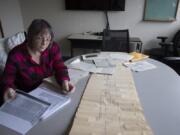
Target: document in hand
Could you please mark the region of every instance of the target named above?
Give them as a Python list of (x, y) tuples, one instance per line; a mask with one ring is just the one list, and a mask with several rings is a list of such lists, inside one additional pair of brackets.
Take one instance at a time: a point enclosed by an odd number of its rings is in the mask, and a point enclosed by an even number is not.
[(15, 132), (18, 135), (23, 135), (27, 133), (35, 124), (37, 124), (41, 117), (46, 111), (50, 105), (51, 104), (47, 102), (32, 96), (26, 93), (19, 91), (17, 91), (17, 93), (16, 98), (5, 103), (4, 103), (0, 109), (0, 128), (1, 134), (6, 135), (4, 134), (13, 135), (14, 135)]
[(71, 101), (71, 98), (65, 95), (62, 95), (51, 90), (45, 87), (41, 87), (43, 86), (37, 88), (31, 92), (29, 93), (33, 96), (49, 103), (50, 103), (50, 105), (43, 115), (42, 114), (41, 119), (45, 119), (52, 115), (53, 114), (57, 111), (64, 107), (66, 105)]

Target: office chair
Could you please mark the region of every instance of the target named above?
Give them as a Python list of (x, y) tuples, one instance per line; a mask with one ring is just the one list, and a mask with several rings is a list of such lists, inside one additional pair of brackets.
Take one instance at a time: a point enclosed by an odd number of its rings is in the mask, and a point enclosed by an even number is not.
[(168, 37), (163, 36), (159, 36), (156, 38), (161, 40), (161, 42), (159, 42), (160, 48), (159, 47), (157, 48), (152, 48), (147, 52), (150, 57), (152, 58), (163, 62), (165, 57), (166, 57), (172, 54), (172, 50), (171, 52), (172, 48), (171, 50), (173, 43), (171, 42), (167, 42)]
[(121, 52), (129, 52), (129, 32), (126, 28), (126, 30), (108, 30), (106, 28), (103, 32), (103, 40), (102, 51), (106, 51)]
[[(166, 42), (167, 37), (157, 37), (162, 40), (159, 44), (166, 49), (164, 51), (164, 55), (165, 53), (164, 59), (163, 57), (165, 63), (171, 67), (179, 74), (180, 74), (180, 30), (178, 30), (173, 38), (171, 42)], [(172, 51), (169, 49), (172, 48)]]

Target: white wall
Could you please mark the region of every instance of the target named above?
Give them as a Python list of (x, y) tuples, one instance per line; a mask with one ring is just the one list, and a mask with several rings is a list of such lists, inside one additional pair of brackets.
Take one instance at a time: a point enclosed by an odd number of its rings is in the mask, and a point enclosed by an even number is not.
[[(96, 11), (69, 11), (65, 10), (64, 4), (64, 0), (20, 0), (20, 4), (25, 28), (27, 28), (30, 22), (35, 18), (43, 18), (50, 22), (54, 29), (55, 33), (55, 39), (61, 42), (64, 55), (69, 55), (69, 43), (66, 39), (67, 36), (72, 33), (80, 33), (89, 31), (93, 31), (97, 32), (102, 31), (105, 26), (105, 17), (104, 13)], [(149, 49), (147, 48), (157, 47), (158, 40), (155, 38), (160, 35), (167, 36), (172, 36), (180, 27), (180, 15), (178, 11), (177, 16), (177, 21), (171, 22), (146, 22), (142, 21), (144, 9), (144, 0), (126, 0), (126, 4), (125, 11), (115, 12), (109, 12), (110, 29), (126, 29), (128, 28), (130, 32), (130, 36), (135, 36), (140, 37), (143, 42), (143, 49)]]
[(18, 0), (0, 0), (0, 20), (1, 20), (4, 33), (5, 37), (7, 37), (12, 35), (18, 32), (23, 31), (24, 31), (24, 27), (21, 13), (19, 2)]

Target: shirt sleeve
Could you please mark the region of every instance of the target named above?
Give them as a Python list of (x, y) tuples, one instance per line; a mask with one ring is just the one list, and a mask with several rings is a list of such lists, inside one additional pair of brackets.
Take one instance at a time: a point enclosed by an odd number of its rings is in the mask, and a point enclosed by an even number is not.
[(10, 52), (8, 56), (8, 57), (4, 71), (1, 79), (0, 86), (1, 89), (3, 93), (4, 93), (7, 88), (11, 88), (15, 89), (14, 81), (15, 81), (17, 69), (16, 64), (16, 59), (13, 54), (13, 53)]
[(61, 84), (62, 84), (62, 81), (65, 80), (70, 80), (69, 77), (67, 68), (64, 63), (62, 59), (62, 58), (61, 54), (60, 49), (57, 43), (53, 43), (51, 49), (53, 64), (53, 69), (55, 73), (55, 77), (58, 83)]

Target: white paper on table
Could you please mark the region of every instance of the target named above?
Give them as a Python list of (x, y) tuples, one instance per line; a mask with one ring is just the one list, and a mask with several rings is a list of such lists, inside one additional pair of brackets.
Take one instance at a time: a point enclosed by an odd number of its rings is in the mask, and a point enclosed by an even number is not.
[(81, 61), (81, 62), (73, 64), (67, 65), (68, 69), (69, 68), (77, 69), (90, 72), (96, 72), (96, 66), (92, 63), (93, 64), (89, 63), (88, 63)]
[(19, 90), (16, 90), (17, 92), (16, 98), (14, 100), (10, 100), (3, 104), (0, 109), (0, 128), (1, 132), (0, 134), (5, 135), (24, 135), (30, 130), (38, 123), (41, 118), (41, 117), (48, 108), (50, 105), (50, 103), (48, 103), (37, 98), (27, 93), (25, 93)]
[(74, 60), (70, 63), (72, 64), (79, 63), (81, 60), (78, 58)]
[[(4, 103), (0, 109), (0, 111), (4, 112), (19, 118), (29, 122), (33, 125), (35, 125), (40, 119), (41, 115), (47, 110), (50, 105), (50, 103), (43, 100), (39, 100), (38, 98), (32, 96), (27, 93), (21, 92), (25, 94), (23, 94), (17, 93), (16, 98), (13, 100), (8, 101)], [(18, 89), (17, 91), (19, 91)]]
[(98, 68), (96, 69), (96, 73), (101, 74), (107, 74), (112, 75), (114, 73), (115, 69), (115, 67), (111, 67), (107, 68)]
[(94, 64), (95, 62), (96, 67), (105, 67), (103, 68), (115, 67), (116, 65), (111, 61), (113, 60), (107, 59), (94, 59)]
[(84, 71), (76, 69), (69, 68), (68, 71), (70, 79), (70, 81), (74, 84), (75, 84), (81, 79), (89, 75), (89, 72), (88, 71)]
[(47, 118), (63, 107), (68, 104), (71, 100), (71, 98), (67, 96), (56, 93), (51, 90), (47, 89), (49, 88), (43, 87), (39, 87), (37, 88), (31, 92), (29, 93), (32, 95), (40, 99), (50, 103), (51, 105), (49, 107), (41, 117), (41, 119), (45, 119)]
[(150, 63), (146, 61), (139, 61), (137, 62), (131, 62), (123, 63), (123, 64), (132, 70), (137, 72), (142, 71), (144, 71), (156, 68), (156, 66), (155, 65)]
[(103, 67), (96, 67), (96, 65), (92, 63), (88, 63), (81, 61), (81, 62), (73, 64), (67, 65), (68, 68), (76, 69), (89, 72), (103, 74), (113, 74), (114, 72), (115, 66), (111, 67), (101, 68)]
[(111, 56), (110, 57), (113, 59), (118, 60), (123, 62), (128, 61), (130, 61), (133, 57), (134, 56), (124, 53), (113, 53), (109, 55)]

